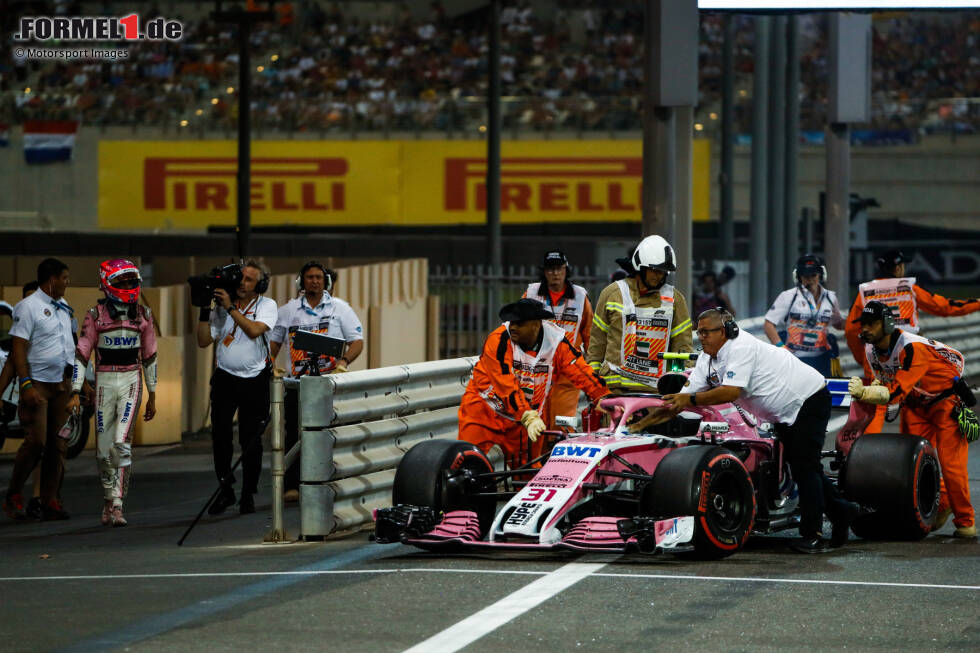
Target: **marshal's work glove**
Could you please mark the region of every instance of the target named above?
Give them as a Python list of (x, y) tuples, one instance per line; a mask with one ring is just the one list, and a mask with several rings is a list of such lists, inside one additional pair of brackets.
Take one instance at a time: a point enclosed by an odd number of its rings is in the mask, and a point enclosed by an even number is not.
[(535, 442), (543, 431), (547, 428), (545, 423), (540, 417), (538, 411), (532, 409), (524, 412), (521, 418), (521, 423), (526, 428), (530, 442)]
[(839, 358), (831, 358), (830, 363), (830, 377), (842, 377), (842, 370)]
[(968, 442), (974, 442), (980, 439), (980, 421), (974, 411), (964, 406), (960, 406), (953, 410), (953, 417), (957, 422), (960, 431)]
[(891, 394), (885, 386), (878, 384), (873, 384), (869, 386), (865, 386), (859, 377), (851, 377), (849, 381), (848, 388), (849, 393), (856, 399), (867, 403), (884, 405), (890, 402)]
[(336, 363), (334, 368), (330, 372), (331, 374), (338, 373), (345, 373), (349, 371), (346, 366), (339, 358)]

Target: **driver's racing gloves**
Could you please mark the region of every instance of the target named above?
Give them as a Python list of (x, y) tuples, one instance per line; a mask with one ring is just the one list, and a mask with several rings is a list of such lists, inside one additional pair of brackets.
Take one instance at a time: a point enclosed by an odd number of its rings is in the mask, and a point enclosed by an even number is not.
[(532, 409), (524, 412), (521, 418), (521, 423), (527, 430), (528, 436), (531, 442), (535, 442), (543, 431), (547, 428), (545, 423), (540, 417), (538, 411)]
[(856, 399), (867, 403), (884, 405), (890, 402), (891, 394), (887, 387), (879, 384), (873, 384), (869, 386), (865, 386), (860, 378), (856, 377), (851, 377), (849, 381), (848, 388), (849, 393)]

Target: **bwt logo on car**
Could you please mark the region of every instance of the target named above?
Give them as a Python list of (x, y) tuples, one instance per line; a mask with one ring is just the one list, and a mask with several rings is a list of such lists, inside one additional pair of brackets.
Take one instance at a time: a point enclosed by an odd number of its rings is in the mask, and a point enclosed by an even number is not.
[(581, 446), (566, 445), (562, 446), (555, 446), (552, 451), (552, 456), (583, 457), (592, 458), (603, 449), (600, 447), (589, 447)]
[(103, 16), (84, 16), (64, 17), (30, 16), (21, 17), (19, 22), (20, 28), (18, 33), (13, 36), (15, 41), (33, 41), (40, 42), (52, 40), (76, 42), (81, 41), (92, 41), (96, 42), (138, 40), (178, 41), (182, 38), (184, 31), (183, 24), (179, 21), (156, 17), (146, 22), (144, 31), (140, 29), (140, 17), (136, 14), (131, 14), (123, 17)]
[[(289, 157), (285, 158), (253, 157), (250, 188), (250, 209), (255, 210), (296, 211), (343, 211), (346, 207), (346, 183), (341, 179), (348, 173), (349, 165), (346, 158)], [(147, 157), (144, 162), (144, 208), (148, 210), (232, 210), (236, 191), (237, 159), (233, 157), (191, 157), (167, 158)]]
[[(637, 212), (640, 208), (642, 168), (642, 159), (638, 157), (508, 157), (501, 160), (501, 210), (523, 212), (551, 211), (564, 213)], [(445, 159), (444, 185), (445, 189), (444, 208), (448, 211), (486, 210), (486, 160), (482, 158), (450, 158)]]

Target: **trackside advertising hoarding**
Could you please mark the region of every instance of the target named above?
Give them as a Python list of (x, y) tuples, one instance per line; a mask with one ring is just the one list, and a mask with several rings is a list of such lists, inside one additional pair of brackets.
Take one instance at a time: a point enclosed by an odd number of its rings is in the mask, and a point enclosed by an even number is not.
[[(340, 226), (481, 224), (486, 220), (485, 143), (476, 141), (408, 142), (258, 141), (252, 144), (250, 199), (252, 222), (257, 225), (295, 224)], [(99, 144), (99, 226), (105, 228), (204, 228), (210, 225), (233, 225), (236, 221), (236, 143), (230, 140), (186, 142), (156, 141), (104, 141)], [(640, 221), (641, 213), (642, 145), (640, 141), (509, 141), (502, 145), (501, 194), (502, 220), (507, 223)], [(693, 219), (709, 219), (710, 141), (694, 140), (693, 161)]]

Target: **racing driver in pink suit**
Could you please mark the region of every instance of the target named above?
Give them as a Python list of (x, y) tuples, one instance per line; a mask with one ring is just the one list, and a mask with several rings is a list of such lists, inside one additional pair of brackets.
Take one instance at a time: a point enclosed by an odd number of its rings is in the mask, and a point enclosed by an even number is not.
[(127, 522), (123, 514), (123, 500), (127, 493), (132, 470), (131, 446), (133, 419), (140, 407), (144, 374), (148, 395), (144, 416), (147, 421), (155, 416), (155, 393), (157, 381), (157, 350), (155, 330), (149, 308), (139, 304), (141, 276), (134, 262), (122, 259), (113, 259), (100, 264), (100, 287), (106, 297), (86, 312), (76, 351), (72, 392), (79, 393), (84, 379), (84, 370), (94, 350), (95, 356), (95, 397), (97, 444), (97, 462), (104, 494), (104, 502), (101, 520), (102, 525), (125, 526)]

